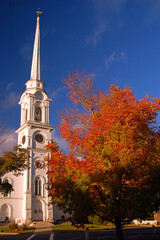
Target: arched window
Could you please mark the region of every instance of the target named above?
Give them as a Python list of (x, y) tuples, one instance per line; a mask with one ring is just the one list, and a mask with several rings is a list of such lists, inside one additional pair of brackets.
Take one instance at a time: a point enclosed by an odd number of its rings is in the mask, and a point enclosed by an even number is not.
[(3, 181), (4, 187), (8, 189), (8, 191), (4, 192), (3, 195), (5, 197), (10, 197), (10, 195), (13, 184), (12, 180), (7, 178), (4, 178)]
[(38, 178), (40, 177), (36, 178), (35, 183), (35, 195), (43, 196), (42, 195), (42, 182), (40, 178)]
[(37, 121), (41, 121), (41, 108), (40, 107), (36, 107), (35, 112), (35, 120)]

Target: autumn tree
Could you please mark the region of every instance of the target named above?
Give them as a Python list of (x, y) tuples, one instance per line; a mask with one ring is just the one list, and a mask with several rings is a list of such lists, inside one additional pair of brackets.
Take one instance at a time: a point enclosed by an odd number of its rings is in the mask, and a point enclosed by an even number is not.
[(50, 181), (50, 192), (51, 196), (55, 196), (58, 203), (66, 209), (70, 204), (74, 204), (79, 201), (79, 207), (81, 203), (79, 196), (76, 191), (81, 191), (91, 207), (89, 211), (104, 219), (114, 223), (116, 227), (117, 235), (117, 239), (123, 239), (122, 223), (131, 221), (136, 218), (146, 219), (152, 212), (158, 209), (160, 202), (160, 195), (159, 191), (160, 179), (159, 175), (160, 169), (160, 130), (157, 124), (157, 115), (160, 108), (160, 101), (158, 98), (151, 100), (148, 96), (142, 99), (137, 99), (130, 88), (126, 87), (124, 90), (113, 84), (107, 92), (100, 91), (94, 92), (92, 75), (87, 75), (77, 72), (69, 75), (64, 81), (69, 91), (68, 95), (71, 99), (74, 107), (61, 115), (61, 122), (59, 126), (59, 131), (63, 138), (68, 142), (69, 148), (69, 154), (64, 154), (51, 145), (47, 147), (51, 150), (52, 155), (49, 161), (50, 169), (49, 173)]
[(1, 158), (0, 156), (0, 192), (5, 193), (7, 193), (13, 190), (13, 188), (11, 184), (6, 181), (2, 181), (2, 177), (7, 173), (12, 172), (17, 176), (21, 174), (29, 165), (29, 155), (28, 150), (20, 147), (21, 146), (16, 146), (15, 148), (14, 146), (13, 152), (5, 152)]
[(69, 219), (74, 225), (78, 224), (82, 226), (88, 220), (88, 216), (93, 213), (93, 201), (90, 196), (90, 192), (82, 188), (82, 185), (78, 185), (74, 179), (76, 170), (81, 168), (80, 167), (81, 162), (77, 159), (71, 154), (64, 154), (59, 148), (55, 141), (54, 143), (50, 143), (46, 146), (46, 150), (51, 150), (51, 157), (46, 159), (49, 163), (49, 168), (48, 172), (49, 178), (49, 192), (53, 203), (58, 205), (59, 208), (69, 215)]

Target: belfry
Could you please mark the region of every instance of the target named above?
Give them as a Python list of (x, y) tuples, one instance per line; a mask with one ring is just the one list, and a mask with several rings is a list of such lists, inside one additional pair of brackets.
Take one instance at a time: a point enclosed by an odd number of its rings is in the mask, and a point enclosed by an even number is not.
[(18, 135), (18, 144), (29, 150), (30, 162), (30, 167), (24, 171), (23, 175), (16, 177), (11, 173), (5, 175), (4, 178), (13, 185), (14, 191), (5, 195), (0, 194), (0, 221), (4, 221), (6, 215), (11, 221), (17, 218), (21, 218), (23, 222), (29, 223), (34, 220), (49, 221), (55, 221), (61, 218), (61, 212), (56, 208), (58, 207), (52, 205), (48, 196), (47, 183), (48, 185), (47, 171), (48, 167), (44, 159), (49, 153), (45, 150), (45, 146), (51, 141), (51, 132), (53, 128), (49, 123), (49, 104), (51, 100), (47, 95), (44, 89), (45, 85), (41, 79), (40, 58), (40, 19), (39, 14), (42, 13), (38, 11), (37, 19), (37, 23), (34, 44), (30, 79), (26, 83), (26, 89), (22, 95), (19, 102), (21, 109), (21, 121), (20, 126), (16, 132)]

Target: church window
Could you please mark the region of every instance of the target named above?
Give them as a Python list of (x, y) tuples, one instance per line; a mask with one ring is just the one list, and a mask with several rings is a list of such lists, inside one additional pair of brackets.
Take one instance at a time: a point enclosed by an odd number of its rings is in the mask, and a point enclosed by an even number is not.
[[(7, 178), (6, 178), (3, 180), (3, 184), (7, 185), (6, 186), (6, 188), (8, 184), (10, 184)], [(9, 197), (10, 196), (9, 192), (4, 192), (3, 195), (5, 197)], [(9, 187), (10, 187), (10, 186), (9, 185)]]
[(4, 198), (5, 197), (9, 197), (9, 193), (5, 193), (7, 192), (3, 193)]
[(35, 181), (35, 195), (37, 195), (41, 196), (42, 194), (42, 182), (40, 178), (38, 177)]
[(25, 144), (26, 138), (25, 134), (22, 138), (22, 144)]
[(41, 121), (41, 108), (40, 107), (36, 107), (35, 112), (35, 120), (40, 121)]
[(43, 100), (43, 94), (42, 96), (41, 92), (36, 92), (35, 97), (37, 98), (35, 99), (42, 100)]
[(28, 109), (26, 109), (26, 113), (25, 118), (27, 122), (28, 119)]

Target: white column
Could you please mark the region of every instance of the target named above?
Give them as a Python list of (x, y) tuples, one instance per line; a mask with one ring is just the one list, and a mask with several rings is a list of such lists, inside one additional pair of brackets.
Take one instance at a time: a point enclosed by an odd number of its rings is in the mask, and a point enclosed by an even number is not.
[(34, 120), (34, 110), (33, 107), (34, 109), (33, 97), (30, 97), (29, 100), (29, 120)]
[(29, 154), (31, 158), (30, 162), (30, 166), (29, 169), (26, 170), (26, 175), (24, 175), (25, 183), (25, 187), (24, 191), (25, 189), (24, 196), (24, 205), (25, 219), (26, 223), (30, 223), (32, 218), (32, 189), (31, 191), (32, 184), (32, 164), (33, 154), (31, 150), (29, 153)]
[(49, 122), (49, 105), (48, 107), (48, 124)]
[(46, 122), (45, 115), (45, 103), (42, 103), (42, 122)]
[(25, 121), (25, 110), (23, 106), (21, 104), (21, 126)]
[(28, 116), (27, 120), (30, 120), (31, 118), (31, 99), (29, 97), (28, 106)]
[(49, 123), (49, 102), (47, 102), (46, 105), (46, 112), (45, 110), (46, 114), (45, 113), (46, 116), (46, 122)]

